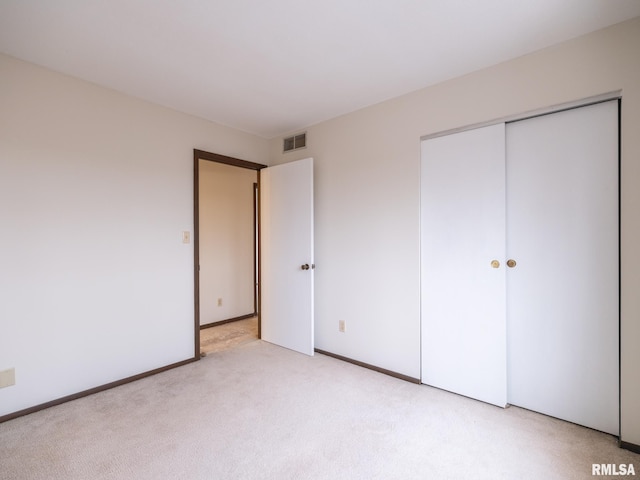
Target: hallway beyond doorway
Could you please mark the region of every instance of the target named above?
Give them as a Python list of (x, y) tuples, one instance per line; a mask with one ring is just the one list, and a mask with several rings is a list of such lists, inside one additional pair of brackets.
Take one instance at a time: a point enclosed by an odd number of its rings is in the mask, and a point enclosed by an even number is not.
[(200, 330), (200, 348), (201, 356), (205, 356), (208, 354), (225, 350), (254, 341), (258, 339), (258, 318), (255, 316), (250, 318), (227, 323), (220, 325)]

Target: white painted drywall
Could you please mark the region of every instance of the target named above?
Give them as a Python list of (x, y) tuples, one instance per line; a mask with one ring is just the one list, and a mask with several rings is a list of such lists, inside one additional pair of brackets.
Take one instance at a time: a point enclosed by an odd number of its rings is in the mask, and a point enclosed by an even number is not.
[(17, 385), (0, 390), (0, 416), (153, 369), (194, 357), (193, 244), (182, 244), (182, 230), (193, 231), (193, 148), (201, 149), (265, 164), (269, 144), (260, 138), (160, 107), (0, 54), (0, 370), (15, 367)]
[[(254, 313), (255, 270), (254, 255), (254, 185), (257, 181), (257, 171), (199, 159), (199, 249), (200, 271), (200, 324), (203, 325)], [(222, 305), (217, 305), (220, 298)]]
[[(316, 347), (414, 377), (420, 377), (419, 218), (420, 136), (622, 89), (622, 415), (622, 440), (640, 445), (640, 378), (637, 373), (640, 362), (640, 276), (640, 214), (640, 90), (640, 17), (632, 20), (527, 56), (433, 86), (308, 128), (306, 150), (282, 154), (281, 139), (272, 139), (270, 161), (275, 164), (310, 156), (315, 158), (316, 252)], [(338, 332), (338, 322), (341, 318), (347, 322), (346, 333)]]
[[(0, 369), (16, 367), (16, 386), (0, 390), (0, 415), (5, 414), (193, 356), (193, 250), (181, 243), (181, 230), (192, 228), (192, 147), (262, 163), (281, 163), (310, 156), (315, 158), (316, 244), (316, 347), (419, 378), (419, 192), (420, 136), (615, 90), (622, 89), (622, 440), (640, 445), (640, 381), (636, 372), (640, 361), (640, 249), (640, 135), (640, 18), (308, 128), (307, 149), (282, 155), (280, 138), (272, 140), (268, 162), (265, 140), (146, 103), (4, 56), (0, 56), (0, 300)], [(338, 319), (346, 320), (346, 333), (338, 333)]]

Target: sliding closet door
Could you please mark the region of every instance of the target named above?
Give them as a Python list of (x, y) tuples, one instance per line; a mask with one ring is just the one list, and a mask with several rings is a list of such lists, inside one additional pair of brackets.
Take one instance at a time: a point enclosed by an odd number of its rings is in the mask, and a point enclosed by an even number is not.
[(618, 102), (604, 103), (507, 124), (507, 257), (517, 262), (507, 273), (508, 361), (508, 403), (618, 435), (619, 375), (618, 351), (619, 319), (618, 188)]
[(421, 224), (422, 374), (422, 382), (437, 387), (501, 406), (506, 405), (506, 356), (505, 269), (503, 262), (505, 250), (505, 186), (504, 125), (500, 124), (422, 141)]

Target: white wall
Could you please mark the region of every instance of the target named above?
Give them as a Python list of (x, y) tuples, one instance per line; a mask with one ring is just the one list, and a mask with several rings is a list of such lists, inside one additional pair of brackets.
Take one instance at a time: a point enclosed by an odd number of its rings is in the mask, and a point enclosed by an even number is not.
[[(17, 386), (0, 389), (0, 415), (15, 411), (193, 356), (193, 246), (181, 244), (181, 230), (192, 228), (192, 148), (196, 148), (261, 163), (267, 163), (268, 141), (149, 104), (0, 54), (0, 371), (15, 366)], [(269, 158), (273, 164), (314, 156), (316, 172), (316, 347), (419, 378), (419, 190), (420, 136), (615, 90), (622, 89), (622, 439), (640, 445), (640, 379), (636, 371), (640, 361), (640, 249), (640, 134), (640, 18), (566, 43), (355, 112), (308, 128), (308, 149), (282, 155), (280, 138), (272, 140)], [(338, 319), (347, 320), (347, 333), (338, 333)]]
[[(200, 159), (199, 164), (199, 224), (200, 296), (200, 324), (202, 325), (254, 313), (255, 270), (254, 257), (254, 185), (257, 181), (257, 171)], [(218, 305), (218, 299), (222, 299), (222, 305)]]
[[(622, 89), (622, 440), (640, 445), (640, 378), (637, 373), (640, 362), (640, 251), (640, 187), (640, 54), (640, 17), (633, 20), (524, 57), (433, 86), (308, 128), (307, 149), (282, 155), (281, 138), (271, 142), (271, 165), (311, 156), (315, 159), (316, 225), (316, 347), (414, 377), (420, 377), (419, 216), (419, 196), (420, 136)], [(347, 333), (338, 333), (338, 319), (347, 321)]]
[(17, 385), (0, 390), (0, 415), (11, 413), (90, 388), (194, 357), (193, 244), (182, 244), (181, 231), (193, 229), (193, 148), (264, 163), (268, 154), (268, 141), (138, 100), (2, 55), (0, 68), (0, 370), (15, 367)]

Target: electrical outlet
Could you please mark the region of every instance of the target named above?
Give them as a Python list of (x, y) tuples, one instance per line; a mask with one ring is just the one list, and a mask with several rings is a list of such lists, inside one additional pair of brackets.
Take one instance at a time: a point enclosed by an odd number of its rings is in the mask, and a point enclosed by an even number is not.
[(11, 368), (6, 370), (0, 371), (0, 388), (7, 387), (15, 385), (15, 368)]
[(340, 332), (344, 333), (346, 330), (346, 324), (345, 320), (339, 320), (339, 332)]
[(222, 306), (222, 298), (218, 298), (217, 301), (217, 305), (218, 307)]

